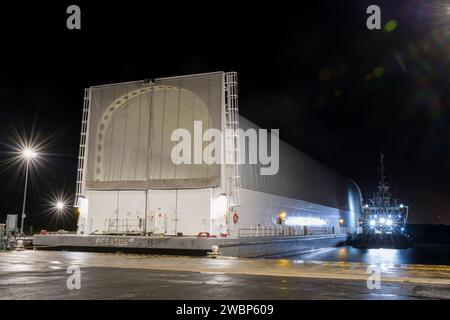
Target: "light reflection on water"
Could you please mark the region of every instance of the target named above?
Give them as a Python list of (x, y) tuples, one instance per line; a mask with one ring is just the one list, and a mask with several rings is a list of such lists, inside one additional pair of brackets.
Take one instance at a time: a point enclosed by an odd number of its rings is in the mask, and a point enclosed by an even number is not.
[(399, 249), (368, 249), (367, 252), (366, 259), (365, 257), (365, 262), (370, 263), (376, 263), (387, 264), (392, 265), (392, 264), (396, 265), (402, 263), (398, 256), (399, 252)]
[(331, 248), (327, 250), (323, 250), (287, 257), (285, 257), (291, 260), (304, 261), (326, 261), (349, 262), (361, 262), (371, 264), (383, 264), (387, 266), (406, 264), (431, 264), (450, 265), (450, 248), (419, 248), (397, 249), (359, 249), (348, 246), (343, 247)]

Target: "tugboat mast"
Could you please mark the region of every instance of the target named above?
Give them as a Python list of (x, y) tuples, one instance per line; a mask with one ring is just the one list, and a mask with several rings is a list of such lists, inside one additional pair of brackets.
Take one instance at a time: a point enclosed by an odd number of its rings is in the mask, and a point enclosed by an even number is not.
[(375, 206), (380, 207), (380, 209), (384, 207), (390, 207), (391, 203), (390, 198), (391, 200), (391, 194), (389, 191), (390, 188), (386, 181), (385, 171), (384, 160), (384, 155), (382, 152), (380, 155), (380, 168), (381, 178), (379, 182), (378, 189), (378, 191), (374, 197), (375, 202)]

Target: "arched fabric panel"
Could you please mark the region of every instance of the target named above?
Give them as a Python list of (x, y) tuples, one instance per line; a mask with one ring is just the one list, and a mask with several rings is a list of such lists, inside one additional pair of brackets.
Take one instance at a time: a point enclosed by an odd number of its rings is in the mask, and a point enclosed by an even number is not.
[(86, 187), (92, 189), (129, 189), (152, 188), (182, 188), (218, 186), (220, 181), (220, 165), (199, 164), (195, 165), (175, 165), (171, 159), (171, 151), (177, 142), (171, 142), (171, 134), (177, 127), (189, 130), (193, 139), (194, 121), (202, 121), (203, 129), (214, 128), (221, 129), (221, 121), (223, 86), (223, 72), (209, 74), (181, 77), (157, 79), (150, 82), (141, 81), (128, 83), (91, 87), (88, 141), (88, 159)]

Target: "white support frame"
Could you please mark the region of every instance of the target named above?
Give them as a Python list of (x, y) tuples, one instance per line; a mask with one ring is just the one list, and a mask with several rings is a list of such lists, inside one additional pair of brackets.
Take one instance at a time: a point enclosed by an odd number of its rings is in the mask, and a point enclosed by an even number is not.
[(225, 188), (228, 200), (228, 207), (231, 208), (236, 207), (240, 205), (239, 190), (240, 192), (239, 160), (239, 138), (238, 134), (239, 124), (238, 99), (237, 78), (237, 72), (228, 72), (224, 74), (224, 86), (225, 126), (226, 131), (225, 144), (225, 155), (226, 159), (225, 170)]
[(85, 89), (84, 98), (81, 127), (80, 140), (78, 162), (76, 188), (75, 202), (74, 206), (79, 208), (79, 199), (84, 197), (85, 181), (86, 176), (85, 172), (86, 168), (87, 150), (87, 146), (88, 138), (87, 140), (88, 132), (89, 117), (90, 95), (90, 89)]

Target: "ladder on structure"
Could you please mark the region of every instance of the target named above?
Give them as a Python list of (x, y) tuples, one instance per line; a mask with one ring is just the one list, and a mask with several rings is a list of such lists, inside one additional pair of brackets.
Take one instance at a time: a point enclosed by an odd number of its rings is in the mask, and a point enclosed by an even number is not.
[(77, 177), (76, 186), (75, 207), (79, 207), (79, 198), (83, 196), (85, 162), (87, 137), (88, 122), (89, 110), (89, 89), (85, 89), (81, 128), (80, 141), (78, 161)]
[(238, 134), (239, 124), (238, 102), (237, 81), (237, 72), (228, 72), (224, 74), (224, 82), (225, 86), (224, 90), (225, 94), (225, 119), (226, 137), (225, 141), (226, 171), (226, 191), (229, 197), (229, 208), (235, 207), (240, 205), (239, 193), (240, 189), (239, 162), (239, 143), (240, 143)]

